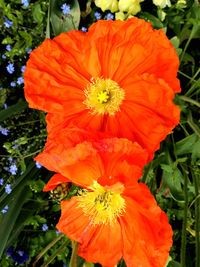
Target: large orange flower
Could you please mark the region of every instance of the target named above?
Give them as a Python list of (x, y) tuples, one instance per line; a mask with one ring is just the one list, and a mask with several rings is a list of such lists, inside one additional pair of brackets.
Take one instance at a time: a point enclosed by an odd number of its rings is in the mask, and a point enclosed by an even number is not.
[[(107, 173), (103, 173), (100, 178), (95, 166), (90, 166), (88, 176), (92, 178), (96, 175), (96, 180), (91, 180), (91, 184), (84, 187), (84, 189), (79, 191), (79, 195), (73, 197), (69, 200), (63, 200), (61, 203), (61, 217), (56, 227), (71, 239), (77, 241), (79, 245), (78, 254), (89, 262), (100, 263), (106, 267), (114, 267), (122, 257), (125, 261), (128, 267), (164, 267), (168, 257), (170, 248), (172, 244), (172, 230), (168, 222), (167, 216), (157, 205), (155, 200), (145, 184), (137, 183), (137, 177), (132, 177), (133, 173), (128, 173), (126, 166), (123, 166), (123, 172), (119, 169), (120, 161), (113, 162), (111, 158), (108, 163), (113, 167)], [(66, 183), (66, 178), (58, 175), (58, 183)], [(56, 176), (52, 182), (55, 185)]]
[[(112, 173), (116, 179), (119, 174), (123, 176), (127, 175), (132, 177), (137, 180), (142, 176), (142, 169), (147, 162), (148, 158), (148, 153), (139, 145), (130, 141), (130, 140), (123, 138), (111, 138), (99, 132), (91, 132), (76, 128), (66, 128), (59, 132), (55, 131), (50, 133), (47, 140), (44, 151), (36, 157), (37, 161), (50, 170), (62, 175), (68, 179), (78, 185), (88, 186), (96, 179), (105, 175), (112, 177), (108, 174)], [(56, 185), (58, 180), (63, 178), (59, 176), (52, 180), (52, 185)]]
[(175, 50), (162, 30), (153, 30), (150, 24), (141, 19), (133, 18), (126, 21), (99, 21), (91, 26), (88, 32), (73, 31), (59, 35), (52, 40), (47, 39), (36, 49), (31, 53), (25, 73), (25, 95), (30, 107), (40, 109), (49, 113), (47, 118), (49, 131), (59, 125), (60, 129), (72, 122), (80, 128), (90, 127), (92, 129), (110, 132), (117, 137), (125, 137), (138, 143), (152, 152), (159, 148), (159, 144), (179, 122), (179, 109), (173, 104), (174, 92), (180, 92), (179, 82), (176, 77), (179, 63)]

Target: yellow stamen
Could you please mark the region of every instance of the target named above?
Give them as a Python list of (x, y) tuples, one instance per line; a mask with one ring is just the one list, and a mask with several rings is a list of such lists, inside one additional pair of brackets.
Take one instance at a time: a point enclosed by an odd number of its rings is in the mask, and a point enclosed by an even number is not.
[(84, 190), (80, 192), (80, 196), (78, 196), (78, 207), (81, 207), (83, 211), (86, 216), (90, 217), (92, 225), (103, 224), (112, 224), (116, 221), (119, 216), (122, 216), (125, 210), (125, 201), (121, 194), (125, 188), (122, 184), (118, 183), (112, 186), (108, 187), (103, 187), (95, 181), (94, 184), (89, 188), (93, 191)]
[(124, 91), (118, 84), (118, 83), (110, 79), (97, 78), (90, 83), (86, 89), (85, 92), (86, 99), (83, 103), (87, 106), (87, 108), (91, 109), (93, 113), (101, 114), (106, 114), (113, 115), (118, 111), (120, 110), (120, 106), (125, 96), (125, 92)]

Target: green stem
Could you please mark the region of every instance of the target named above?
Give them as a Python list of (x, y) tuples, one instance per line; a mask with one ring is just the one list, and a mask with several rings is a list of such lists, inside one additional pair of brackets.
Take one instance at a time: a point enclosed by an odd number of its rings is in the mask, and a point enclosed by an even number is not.
[(38, 259), (42, 258), (45, 253), (59, 241), (64, 235), (60, 234), (62, 235), (60, 235), (47, 245), (38, 255), (33, 263), (32, 267), (33, 265), (33, 267), (37, 265), (35, 264), (40, 260)]
[(49, 0), (48, 13), (47, 21), (46, 30), (46, 38), (50, 38), (50, 12), (51, 4), (51, 0)]
[(193, 25), (190, 35), (185, 46), (180, 59), (180, 63), (181, 63), (184, 57), (186, 51), (190, 43), (198, 28), (198, 26), (197, 25)]
[(194, 124), (191, 113), (189, 113), (188, 116), (187, 122), (188, 124), (194, 132), (194, 134), (195, 132), (197, 136), (198, 135), (200, 139), (200, 130), (196, 124), (195, 126), (195, 122)]
[(179, 98), (186, 102), (188, 102), (194, 105), (195, 105), (200, 108), (200, 103), (186, 96), (179, 96)]
[(193, 82), (200, 72), (200, 67), (196, 72), (192, 78), (190, 82), (191, 84)]
[(196, 256), (196, 265), (194, 266), (199, 267), (200, 265), (200, 238), (199, 234), (200, 228), (200, 210), (199, 212), (200, 206), (200, 200), (198, 196), (199, 195), (199, 191), (198, 170), (196, 166), (195, 166), (191, 173), (192, 173), (192, 177), (194, 182), (196, 198), (195, 205), (195, 234)]
[(190, 80), (194, 79), (191, 77), (179, 70), (178, 73), (187, 78)]
[(69, 267), (77, 267), (77, 257), (78, 243), (76, 241), (72, 241), (72, 253), (70, 261), (70, 263)]
[(180, 254), (181, 261), (181, 265), (182, 267), (186, 267), (186, 238), (187, 230), (186, 232), (187, 226), (187, 222), (188, 204), (188, 196), (187, 191), (188, 179), (186, 171), (181, 165), (183, 173), (184, 181), (184, 195), (185, 201), (184, 210), (184, 214), (182, 226), (182, 230), (181, 245), (181, 256)]

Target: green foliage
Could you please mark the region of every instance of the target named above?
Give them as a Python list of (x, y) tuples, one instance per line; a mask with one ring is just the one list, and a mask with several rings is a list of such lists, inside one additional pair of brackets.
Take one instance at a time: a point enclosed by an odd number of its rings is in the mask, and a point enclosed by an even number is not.
[[(66, 2), (70, 5), (70, 13), (65, 15), (62, 13), (61, 6), (66, 1), (56, 0), (47, 1), (43, 0), (30, 1), (27, 7), (23, 6), (20, 0), (12, 0), (8, 1), (0, 0), (0, 36), (1, 43), (0, 64), (1, 68), (0, 79), (0, 126), (9, 130), (8, 135), (1, 135), (2, 142), (0, 167), (1, 175), (5, 182), (0, 188), (0, 266), (14, 266), (14, 260), (6, 255), (7, 248), (12, 246), (16, 249), (28, 250), (29, 260), (26, 266), (56, 266), (69, 265), (72, 250), (70, 240), (62, 234), (56, 233), (55, 227), (60, 215), (60, 199), (68, 199), (77, 194), (78, 188), (74, 185), (68, 188), (63, 193), (63, 188), (47, 193), (42, 192), (44, 185), (53, 174), (43, 168), (38, 169), (32, 159), (43, 149), (46, 137), (45, 113), (40, 112), (29, 109), (23, 95), (23, 84), (17, 83), (17, 79), (24, 76), (20, 68), (25, 65), (29, 55), (29, 49), (34, 49), (47, 37), (53, 37), (62, 32), (87, 27), (95, 21), (94, 12), (100, 10), (90, 1), (71, 0)], [(141, 5), (142, 9), (138, 16), (152, 23), (155, 28), (164, 30), (175, 48), (180, 59), (179, 79), (181, 83), (182, 91), (174, 100), (181, 107), (181, 122), (162, 144), (154, 159), (145, 169), (141, 180), (148, 185), (162, 209), (167, 213), (174, 232), (174, 242), (170, 253), (171, 257), (167, 267), (200, 267), (200, 186), (199, 182), (200, 172), (200, 121), (199, 117), (200, 73), (199, 63), (200, 59), (199, 45), (200, 33), (200, 6), (198, 1), (190, 0), (183, 4), (175, 0), (171, 0), (172, 5), (163, 9), (158, 8), (149, 1), (144, 1)], [(15, 69), (13, 74), (9, 74), (6, 69), (7, 63), (13, 63)], [(11, 184), (13, 191), (9, 194), (5, 192), (5, 184)], [(16, 175), (9, 171), (11, 164), (16, 164), (17, 170)], [(4, 25), (6, 18), (13, 22), (12, 26), (8, 28)], [(118, 267), (126, 267), (123, 260), (118, 263)], [(78, 257), (78, 267), (83, 265), (83, 260)], [(1, 212), (6, 206), (10, 207), (6, 213)], [(48, 227), (47, 231), (41, 230), (45, 223)], [(11, 46), (10, 51), (6, 50), (6, 44)], [(102, 19), (109, 12), (102, 13)], [(11, 82), (16, 82), (15, 86), (11, 87)], [(85, 266), (98, 266), (91, 264), (85, 264)]]

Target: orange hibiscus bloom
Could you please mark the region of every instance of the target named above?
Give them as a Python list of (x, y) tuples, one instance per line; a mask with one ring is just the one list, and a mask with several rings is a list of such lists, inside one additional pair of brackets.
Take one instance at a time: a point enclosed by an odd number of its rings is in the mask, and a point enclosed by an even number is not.
[(99, 21), (91, 26), (88, 32), (73, 31), (61, 34), (52, 40), (47, 39), (36, 49), (30, 55), (25, 73), (25, 96), (30, 106), (48, 112), (47, 120), (49, 132), (52, 128), (68, 126), (72, 122), (77, 126), (81, 128), (89, 127), (93, 130), (107, 131), (118, 137), (124, 137), (137, 142), (151, 153), (158, 149), (160, 143), (179, 122), (179, 109), (173, 104), (174, 92), (180, 92), (179, 82), (176, 77), (179, 63), (175, 50), (162, 30), (154, 30), (150, 24), (140, 19), (132, 18), (126, 21)]
[[(137, 180), (142, 176), (142, 169), (147, 162), (148, 158), (148, 153), (139, 145), (130, 141), (130, 140), (123, 138), (111, 138), (99, 132), (91, 132), (75, 128), (67, 128), (59, 132), (51, 132), (48, 137), (44, 151), (34, 159), (45, 167), (50, 170), (60, 174), (57, 177), (53, 176), (50, 183), (47, 188), (52, 189), (63, 180), (62, 176), (66, 177), (64, 182), (71, 181), (76, 184), (86, 186), (90, 185), (92, 181), (109, 173), (115, 174), (116, 177), (120, 172), (122, 176), (125, 170), (132, 177)], [(117, 166), (115, 166), (115, 161), (119, 162)]]
[[(90, 166), (87, 175), (92, 178), (96, 175), (96, 180), (91, 180), (91, 184), (84, 187), (84, 189), (79, 191), (79, 195), (73, 197), (69, 200), (63, 200), (61, 203), (61, 216), (57, 226), (58, 230), (66, 234), (69, 238), (78, 242), (78, 255), (82, 257), (89, 262), (99, 263), (106, 267), (114, 267), (122, 257), (125, 260), (127, 267), (164, 267), (168, 257), (170, 248), (172, 244), (172, 230), (168, 222), (167, 216), (158, 206), (146, 185), (137, 182), (137, 177), (132, 177), (133, 173), (128, 171), (125, 165), (122, 167), (120, 160), (109, 160), (109, 164), (113, 167), (108, 171), (102, 173), (102, 177), (99, 176), (96, 166)], [(66, 182), (65, 177), (59, 176), (59, 182)], [(118, 168), (120, 164), (122, 168)]]

